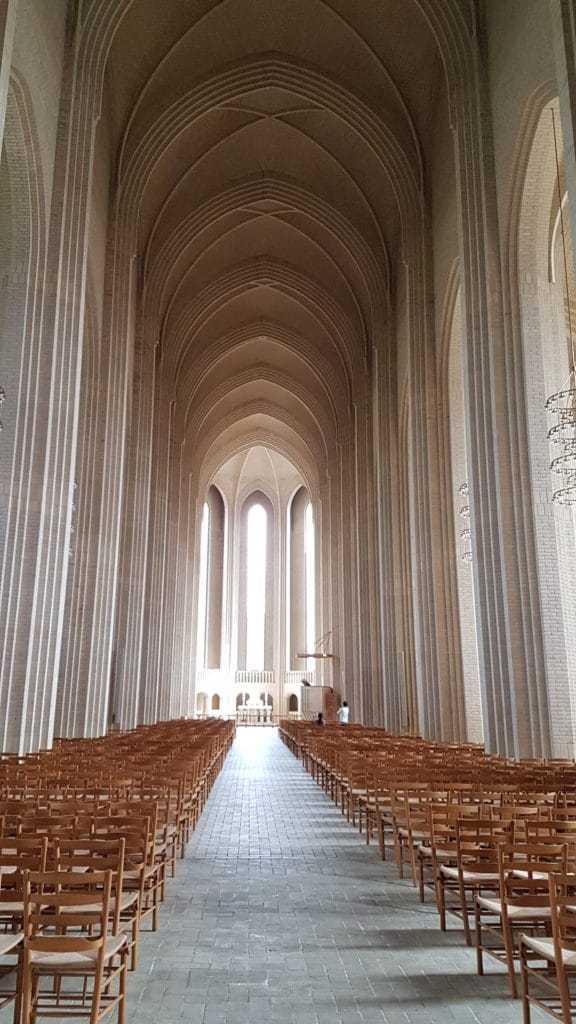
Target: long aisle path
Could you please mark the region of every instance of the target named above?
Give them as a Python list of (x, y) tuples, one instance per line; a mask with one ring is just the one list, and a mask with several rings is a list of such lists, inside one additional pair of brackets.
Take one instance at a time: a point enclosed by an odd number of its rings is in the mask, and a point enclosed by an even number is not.
[(397, 881), (394, 866), (381, 863), (376, 847), (368, 847), (270, 729), (241, 729), (208, 802), (161, 911), (159, 932), (142, 936), (140, 967), (129, 979), (128, 1024), (167, 1024), (181, 1019), (202, 1024), (256, 1024), (267, 1020), (297, 1024), (358, 1024), (369, 1022), (436, 1024), (521, 1024), (521, 1004), (502, 997), (507, 981), (495, 965), (484, 978), (476, 977), (473, 952), (467, 949), (457, 928), (444, 935), (439, 931), (437, 915), (431, 904), (421, 906), (410, 883)]

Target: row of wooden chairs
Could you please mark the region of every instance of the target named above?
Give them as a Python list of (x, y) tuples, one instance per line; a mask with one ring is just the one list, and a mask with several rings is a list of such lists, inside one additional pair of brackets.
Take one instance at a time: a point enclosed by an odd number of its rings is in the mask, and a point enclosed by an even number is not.
[(485, 756), (479, 747), (429, 744), (405, 737), (391, 737), (382, 730), (319, 729), (308, 723), (281, 722), (281, 737), (352, 823), (365, 833), (366, 843), (376, 834), (383, 859), (391, 849), (400, 878), (407, 871), (423, 902), (431, 890), (438, 908), (440, 928), (446, 930), (448, 914), (460, 919), (466, 943), (475, 945), (478, 973), (484, 972), (486, 958), (498, 960), (506, 969), (511, 996), (518, 995), (517, 971), (520, 967), (524, 1024), (530, 1024), (530, 1006), (536, 1005), (564, 1024), (572, 1024), (575, 1002), (570, 993), (570, 976), (576, 974), (576, 767), (573, 762), (517, 762)]
[(91, 741), (61, 741), (54, 749), (28, 758), (0, 758), (0, 930), (0, 971), (4, 976), (0, 1005), (14, 1000), (14, 1024), (30, 1024), (44, 1014), (58, 1017), (85, 1016), (93, 1023), (116, 1007), (120, 1023), (125, 1017), (126, 970), (136, 968), (140, 930), (144, 920), (155, 931), (168, 877), (173, 873), (233, 739), (234, 723), (213, 721), (205, 723), (178, 721)]

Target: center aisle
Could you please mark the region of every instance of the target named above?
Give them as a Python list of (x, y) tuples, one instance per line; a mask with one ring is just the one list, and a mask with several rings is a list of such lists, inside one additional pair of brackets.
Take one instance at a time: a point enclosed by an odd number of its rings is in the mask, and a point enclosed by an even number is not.
[(349, 1024), (375, 1020), (389, 1024), (465, 1022), (484, 1024), (521, 1024), (521, 1005), (506, 998), (506, 978), (490, 965), (485, 978), (476, 977), (473, 951), (466, 948), (457, 927), (443, 936), (433, 904), (421, 905), (410, 883), (397, 881), (395, 867), (381, 862), (376, 845), (368, 847), (270, 729), (242, 728), (214, 787), (161, 910), (159, 932), (142, 934), (140, 967), (129, 979), (128, 1024), (167, 1024), (181, 1019), (202, 1024), (256, 1024), (267, 1020), (297, 1024)]

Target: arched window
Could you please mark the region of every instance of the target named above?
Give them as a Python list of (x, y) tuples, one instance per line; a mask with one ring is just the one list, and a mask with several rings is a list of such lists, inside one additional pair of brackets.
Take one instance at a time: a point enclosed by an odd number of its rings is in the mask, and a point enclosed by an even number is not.
[(224, 548), (225, 506), (220, 491), (213, 484), (209, 489), (202, 511), (199, 552), (196, 645), (196, 669), (201, 674), (198, 678), (200, 682), (204, 680), (203, 670), (212, 670), (221, 668), (222, 646), (222, 613), (224, 570)]
[(288, 708), (289, 712), (298, 712), (298, 698), (296, 694), (291, 694), (289, 698), (289, 703)]
[(289, 664), (293, 670), (313, 673), (317, 667), (314, 659), (308, 659), (304, 666), (297, 652), (314, 651), (318, 634), (316, 618), (315, 551), (315, 530), (313, 506), (305, 489), (301, 488), (294, 496), (290, 509), (290, 546), (289, 555), (290, 577), (290, 635)]
[(210, 521), (210, 513), (209, 504), (205, 502), (203, 508), (203, 512), (201, 524), (199, 578), (197, 633), (197, 668), (206, 668), (207, 607), (208, 589), (208, 556)]
[(237, 708), (248, 703), (250, 698), (247, 692), (238, 693), (236, 699), (236, 708)]
[(214, 710), (220, 710), (220, 695), (215, 693), (212, 697), (211, 704), (211, 709)]
[(267, 569), (267, 515), (263, 506), (255, 503), (249, 510), (247, 518), (247, 551), (246, 584), (247, 634), (246, 655), (246, 669), (251, 670), (263, 670), (265, 658), (266, 573)]
[[(316, 637), (315, 594), (315, 544), (313, 508), (311, 502), (307, 502), (305, 510), (304, 539), (305, 589), (306, 646), (308, 651), (313, 651)], [(313, 671), (315, 667), (313, 659), (307, 659), (307, 671)]]

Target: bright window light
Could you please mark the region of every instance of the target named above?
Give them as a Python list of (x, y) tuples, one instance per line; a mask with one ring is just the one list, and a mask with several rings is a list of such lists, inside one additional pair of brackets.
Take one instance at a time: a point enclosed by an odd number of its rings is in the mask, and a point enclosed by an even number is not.
[(201, 525), (200, 548), (199, 586), (198, 595), (197, 660), (197, 668), (206, 668), (207, 605), (209, 530), (210, 526), (210, 512), (208, 503), (204, 503)]
[[(308, 651), (313, 651), (316, 637), (315, 606), (315, 548), (313, 511), (312, 504), (308, 502), (305, 509), (305, 531), (304, 544), (305, 566), (305, 594), (306, 616), (306, 644)], [(314, 671), (315, 667), (314, 659), (307, 659), (307, 671)]]
[(263, 506), (256, 504), (250, 508), (247, 518), (247, 639), (246, 664), (247, 670), (264, 670), (265, 635), (266, 568), (267, 530), (267, 515)]

